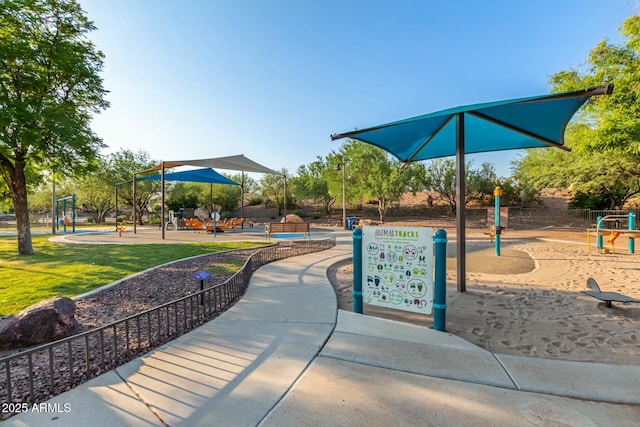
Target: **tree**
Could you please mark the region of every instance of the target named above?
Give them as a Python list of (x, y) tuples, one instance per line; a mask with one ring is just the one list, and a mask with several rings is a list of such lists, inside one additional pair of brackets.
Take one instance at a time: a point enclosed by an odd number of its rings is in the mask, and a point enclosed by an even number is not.
[(171, 186), (167, 193), (165, 202), (169, 210), (179, 211), (182, 208), (194, 208), (201, 207), (204, 202), (201, 198), (202, 189), (202, 185), (194, 183), (178, 182)]
[(569, 188), (576, 202), (572, 206), (580, 206), (577, 201), (600, 199), (598, 206), (610, 209), (620, 208), (631, 198), (640, 193), (640, 172), (637, 167), (638, 161), (634, 155), (616, 154), (611, 150), (576, 153), (570, 153), (553, 150), (536, 149), (531, 151), (517, 163), (516, 174), (520, 179), (538, 189), (547, 187), (562, 188)]
[[(213, 197), (213, 204), (219, 206), (223, 212), (233, 212), (239, 205), (242, 191), (240, 186), (224, 184), (214, 184), (211, 190), (207, 187), (207, 192), (212, 191)], [(239, 174), (234, 176), (223, 174), (226, 177), (236, 182), (240, 183), (241, 177)], [(208, 196), (206, 200), (210, 200)]]
[[(118, 183), (126, 183), (132, 179), (133, 174), (150, 168), (156, 165), (158, 162), (151, 159), (148, 153), (144, 151), (139, 151), (135, 153), (126, 149), (124, 149), (116, 153), (110, 155), (107, 159), (109, 172), (113, 175), (114, 181)], [(136, 181), (136, 196), (134, 201), (133, 194), (133, 186), (129, 184), (118, 185), (118, 196), (128, 204), (133, 207), (135, 205), (137, 215), (134, 220), (141, 225), (143, 224), (143, 214), (149, 211), (149, 205), (152, 198), (160, 193), (161, 189), (161, 185), (160, 181)]]
[(103, 69), (103, 55), (87, 38), (87, 34), (95, 28), (75, 0), (0, 0), (0, 174), (11, 192), (15, 209), (18, 235), (18, 252), (24, 255), (33, 253), (28, 211), (26, 170), (48, 169), (60, 174), (74, 172), (87, 166), (102, 145), (101, 141), (90, 129), (90, 115), (108, 107), (99, 71)]
[(334, 161), (343, 155), (346, 160), (345, 171), (349, 173), (345, 179), (350, 196), (357, 195), (363, 198), (376, 200), (378, 207), (379, 220), (383, 222), (388, 210), (410, 187), (414, 166), (410, 164), (406, 168), (401, 168), (401, 162), (383, 150), (375, 146), (350, 139), (342, 146), (340, 154), (333, 153)]
[(332, 174), (337, 175), (343, 173), (337, 171), (336, 168), (331, 168), (327, 159), (320, 156), (308, 165), (303, 165), (298, 168), (297, 175), (295, 179), (295, 185), (292, 185), (293, 191), (297, 199), (301, 200), (306, 199), (311, 199), (316, 203), (321, 205), (327, 214), (330, 214), (331, 206), (335, 204), (336, 198), (329, 190), (329, 184), (328, 175)]
[(558, 72), (551, 77), (552, 92), (562, 92), (612, 83), (616, 86), (612, 95), (591, 98), (576, 116), (574, 121), (567, 128), (567, 141), (573, 148), (573, 153), (559, 153), (553, 150), (530, 150), (517, 166), (516, 172), (539, 188), (547, 186), (569, 187), (575, 196), (604, 195), (610, 208), (621, 207), (627, 200), (640, 192), (640, 170), (637, 166), (640, 162), (640, 97), (640, 16), (634, 15), (624, 21), (619, 31), (625, 40), (621, 45), (611, 45), (605, 39), (597, 44), (591, 51), (584, 66)]
[[(52, 212), (52, 196), (51, 187), (42, 184), (40, 187), (34, 190), (29, 193), (28, 205), (30, 216), (30, 223), (33, 219), (37, 222), (39, 216), (44, 216), (51, 213), (52, 221), (55, 221), (55, 212)], [(60, 189), (60, 194), (66, 194), (66, 190)]]
[[(445, 158), (432, 160), (428, 162), (419, 164), (416, 174), (424, 189), (436, 192), (448, 203), (453, 213), (456, 214), (456, 161), (452, 158)], [(498, 179), (491, 164), (486, 162), (482, 164), (480, 169), (473, 169), (473, 162), (468, 162), (465, 166), (465, 204), (473, 200), (486, 203), (493, 193), (494, 188), (499, 184)]]
[(107, 159), (101, 157), (96, 160), (95, 173), (89, 174), (83, 174), (73, 179), (71, 184), (77, 196), (77, 203), (83, 211), (89, 214), (95, 223), (103, 223), (107, 215), (115, 210), (115, 193), (114, 188), (116, 181), (114, 174), (109, 169), (109, 164)]
[[(278, 209), (278, 216), (282, 216), (282, 211), (284, 207), (284, 180), (288, 178), (288, 171), (284, 168), (280, 171), (283, 175), (278, 175), (268, 174), (264, 175), (260, 181), (260, 185), (261, 193), (266, 203), (268, 201), (275, 203)], [(290, 194), (287, 194), (288, 207), (292, 205), (291, 201)]]

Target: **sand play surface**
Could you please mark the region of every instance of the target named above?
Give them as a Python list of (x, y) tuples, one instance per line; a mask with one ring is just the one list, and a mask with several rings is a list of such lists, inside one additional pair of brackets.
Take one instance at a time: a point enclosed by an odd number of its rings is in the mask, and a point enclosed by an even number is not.
[[(511, 231), (502, 237), (501, 256), (496, 257), (494, 246), (480, 235), (467, 234), (467, 291), (463, 293), (456, 291), (456, 269), (455, 248), (452, 243), (448, 249), (447, 299), (446, 330), (494, 353), (571, 360), (636, 365), (640, 365), (640, 303), (613, 303), (613, 308), (607, 308), (605, 303), (582, 293), (586, 288), (587, 279), (592, 276), (604, 291), (621, 293), (640, 300), (640, 240), (636, 245), (636, 254), (628, 254), (626, 237), (620, 237), (616, 242), (615, 253), (599, 254), (592, 240), (591, 252), (587, 250), (586, 233), (577, 230)], [(352, 310), (352, 265), (350, 260), (334, 265), (329, 272), (329, 276), (337, 291), (340, 309)], [(432, 327), (433, 319), (429, 316), (365, 305), (364, 313)]]

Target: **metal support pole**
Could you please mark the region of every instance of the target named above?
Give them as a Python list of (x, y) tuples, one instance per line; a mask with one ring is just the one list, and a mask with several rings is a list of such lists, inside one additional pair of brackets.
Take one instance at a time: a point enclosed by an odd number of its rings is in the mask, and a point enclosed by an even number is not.
[(60, 214), (59, 209), (59, 202), (56, 198), (55, 207), (55, 226), (56, 230), (59, 230), (59, 218)]
[(161, 168), (161, 219), (160, 223), (161, 227), (161, 232), (162, 240), (166, 239), (165, 238), (165, 163), (162, 161)]
[(118, 231), (118, 186), (117, 184), (113, 187), (115, 187), (115, 231)]
[(287, 220), (287, 178), (285, 174), (284, 177), (284, 192), (283, 196), (284, 216), (284, 221), (286, 224)]
[(245, 184), (244, 171), (241, 171), (241, 219), (242, 217), (241, 229), (244, 229), (245, 218), (244, 215), (244, 208), (245, 188)]
[[(635, 212), (630, 212), (628, 215), (628, 229), (631, 231), (635, 230), (635, 216), (636, 218)], [(632, 234), (631, 234), (628, 240), (628, 250), (630, 254), (634, 254), (635, 246), (635, 240)]]
[(360, 228), (356, 228), (353, 232), (353, 308), (354, 313), (363, 313), (362, 281), (362, 231)]
[(433, 306), (434, 310), (434, 330), (441, 331), (446, 331), (446, 271), (446, 250), (447, 238), (445, 229), (438, 229), (433, 239), (435, 248), (434, 252), (435, 256), (434, 294), (434, 301)]
[(67, 213), (67, 198), (64, 198), (63, 201), (63, 229), (66, 234), (67, 231), (66, 219)]
[(136, 234), (137, 232), (137, 222), (136, 201), (136, 175), (134, 172), (133, 176), (132, 185), (132, 199), (133, 221), (133, 233)]
[(495, 255), (500, 257), (500, 242), (501, 234), (500, 236), (501, 231), (500, 224), (500, 209), (502, 190), (500, 186), (497, 186), (494, 191), (495, 201), (495, 212), (494, 216), (495, 216), (494, 220), (495, 230)]
[(51, 230), (52, 234), (56, 234), (57, 228), (57, 201), (56, 192), (55, 179), (53, 179), (52, 184), (52, 213), (51, 211), (52, 219), (52, 226)]
[(346, 167), (344, 155), (342, 157), (342, 219), (343, 227), (346, 231), (348, 229), (348, 225), (346, 219), (346, 194), (345, 175), (345, 171)]
[(598, 215), (597, 220), (596, 230), (597, 236), (597, 244), (598, 252), (602, 252), (603, 244), (603, 236), (599, 233), (603, 217)]
[(72, 203), (72, 232), (75, 233), (76, 221), (76, 195), (74, 194), (73, 193), (71, 197)]
[(464, 113), (460, 113), (456, 115), (456, 230), (457, 277), (457, 290), (460, 292), (466, 292), (466, 226), (465, 203), (465, 149), (465, 136)]

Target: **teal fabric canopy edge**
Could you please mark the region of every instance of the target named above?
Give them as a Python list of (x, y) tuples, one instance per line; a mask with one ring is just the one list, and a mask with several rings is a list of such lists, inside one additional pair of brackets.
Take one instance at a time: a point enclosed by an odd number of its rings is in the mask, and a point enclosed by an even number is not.
[(606, 85), (593, 88), (569, 92), (491, 102), (457, 107), (355, 131), (332, 135), (330, 139), (335, 140), (348, 137), (360, 140), (382, 148), (404, 162), (416, 161), (456, 155), (456, 121), (451, 119), (461, 114), (465, 115), (465, 153), (474, 153), (550, 146), (565, 149), (564, 134), (567, 125), (575, 113), (591, 96), (611, 93), (614, 85)]
[[(201, 168), (203, 169), (198, 169), (176, 172), (165, 174), (165, 180), (168, 181), (194, 182), (203, 183), (236, 185), (240, 185), (240, 184), (224, 176), (210, 168)], [(161, 180), (161, 174), (152, 175), (135, 178), (139, 181), (152, 180), (157, 181)]]

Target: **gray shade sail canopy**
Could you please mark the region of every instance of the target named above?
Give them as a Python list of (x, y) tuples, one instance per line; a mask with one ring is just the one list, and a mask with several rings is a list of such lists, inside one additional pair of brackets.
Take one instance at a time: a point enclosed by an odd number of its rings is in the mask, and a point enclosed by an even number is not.
[(282, 173), (278, 172), (260, 164), (242, 155), (213, 158), (199, 159), (183, 160), (165, 161), (149, 169), (139, 172), (142, 173), (159, 170), (164, 167), (166, 169), (181, 166), (193, 166), (217, 169), (233, 170), (236, 171), (261, 173), (278, 175), (282, 176)]
[(578, 91), (499, 101), (453, 108), (350, 132), (332, 135), (330, 139), (352, 138), (374, 145), (389, 152), (405, 163), (456, 155), (456, 213), (457, 269), (458, 291), (466, 291), (466, 262), (464, 154), (550, 146), (570, 150), (565, 146), (564, 135), (567, 124), (582, 105), (592, 96), (612, 94), (613, 84)]

